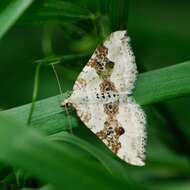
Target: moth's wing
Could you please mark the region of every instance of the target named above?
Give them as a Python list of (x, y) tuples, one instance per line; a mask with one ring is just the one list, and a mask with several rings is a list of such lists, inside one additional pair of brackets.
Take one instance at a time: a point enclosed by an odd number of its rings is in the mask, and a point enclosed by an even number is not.
[[(78, 76), (73, 87), (73, 91), (80, 91), (84, 90), (88, 92), (93, 91), (98, 91), (99, 89), (99, 85), (102, 81), (101, 80), (96, 72), (96, 70), (94, 68), (87, 64), (86, 66), (85, 64), (85, 66), (81, 72)], [(90, 62), (92, 58), (88, 61)]]
[(104, 112), (103, 106), (100, 104), (93, 104), (93, 107), (92, 104), (84, 105), (86, 104), (78, 104), (75, 106), (77, 113), (77, 114), (83, 122), (92, 132), (96, 134), (98, 132), (104, 129), (104, 124), (106, 120), (106, 114)]
[[(105, 115), (104, 105), (100, 104), (91, 104), (87, 105), (83, 104), (78, 104), (76, 107), (77, 113), (80, 118), (88, 128), (100, 138), (110, 150), (123, 160), (133, 165), (142, 166), (144, 165), (145, 153), (146, 136), (145, 125), (146, 120), (145, 119), (145, 115), (143, 111), (138, 104), (136, 104), (130, 97), (127, 103), (119, 102), (119, 111), (116, 116), (116, 120), (111, 120), (110, 123), (106, 113)], [(110, 144), (111, 140), (110, 139), (110, 131), (114, 131), (119, 127), (123, 128), (125, 132), (120, 136), (117, 142), (117, 134), (113, 138), (113, 143)], [(107, 122), (109, 126), (105, 127)]]
[(108, 49), (108, 59), (110, 59), (113, 63), (114, 61), (114, 69), (111, 76), (111, 80), (115, 85), (118, 92), (126, 92), (127, 94), (131, 94), (131, 92), (134, 86), (134, 83), (136, 79), (137, 70), (135, 62), (135, 59), (129, 43), (130, 40), (128, 36), (126, 31), (118, 31), (112, 33), (105, 42), (104, 44)]
[[(89, 128), (102, 139), (105, 144), (122, 159), (129, 163), (136, 165), (143, 165), (144, 150), (143, 146), (144, 142), (143, 140), (145, 135), (144, 130), (145, 120), (143, 116), (142, 118), (143, 113), (141, 109), (135, 103), (128, 101), (128, 104), (119, 103), (119, 112), (117, 116), (117, 120), (126, 131), (126, 132), (118, 138), (120, 143), (116, 142), (117, 145), (116, 148), (108, 145), (108, 141), (112, 143), (109, 138), (109, 135), (104, 135), (109, 131), (105, 131), (105, 123), (108, 119), (108, 116), (105, 112), (103, 103), (94, 101), (92, 102), (78, 101), (76, 97), (88, 97), (88, 98), (92, 95), (100, 92), (100, 84), (105, 80), (110, 80), (114, 84), (115, 88), (118, 93), (123, 92), (130, 94), (133, 87), (137, 72), (136, 67), (133, 56), (128, 43), (128, 38), (126, 35), (126, 31), (119, 31), (111, 34), (109, 38), (104, 42), (103, 46), (98, 49), (99, 57), (104, 56), (105, 52), (106, 61), (108, 61), (108, 65), (111, 70), (110, 72), (101, 71), (101, 65), (99, 63), (94, 66), (94, 61), (97, 57), (96, 51), (92, 56), (90, 60), (79, 75), (76, 81), (74, 86), (72, 95), (66, 100), (69, 102), (75, 107), (80, 118), (85, 124)], [(111, 129), (115, 129), (113, 125), (118, 125), (117, 121), (113, 120), (111, 125)]]
[[(144, 165), (144, 156), (145, 158), (144, 149), (146, 136), (145, 127), (145, 115), (143, 111), (138, 104), (133, 101), (132, 102), (132, 98), (128, 97), (127, 101), (120, 101), (119, 108), (119, 112), (117, 115), (117, 119), (120, 124), (124, 128), (125, 132), (124, 134), (120, 136), (119, 140), (121, 144), (121, 148), (118, 150), (117, 155), (122, 159), (131, 164), (136, 165)], [(131, 94), (133, 89), (136, 78), (137, 70), (134, 56), (129, 43), (130, 40), (128, 36), (126, 31), (118, 31), (111, 34), (109, 38), (105, 41), (104, 46), (108, 48), (108, 56), (107, 54), (108, 59), (114, 62), (114, 68), (110, 78), (111, 82), (113, 82), (117, 91), (120, 93), (124, 92), (126, 94)]]
[[(77, 103), (77, 97), (76, 99), (76, 103), (73, 99), (74, 103), (73, 101), (72, 103), (75, 108), (77, 112), (77, 114), (87, 127), (93, 131), (95, 133), (104, 128), (104, 123), (106, 119), (106, 114), (104, 113), (103, 106), (102, 104), (97, 104), (96, 100), (94, 99), (96, 94), (96, 93), (100, 93), (100, 85), (102, 81), (98, 75), (94, 67), (91, 66), (90, 62), (96, 57), (95, 53), (94, 53), (89, 61), (82, 71), (79, 75), (74, 85), (73, 90), (73, 95), (78, 94), (76, 95), (80, 98), (82, 97), (86, 98), (85, 97), (91, 98), (92, 101), (82, 101), (82, 104), (79, 100)], [(95, 96), (92, 99), (91, 96)]]
[[(137, 69), (134, 56), (130, 45), (130, 39), (128, 35), (126, 30), (122, 31), (118, 31), (111, 33), (109, 37), (105, 40), (103, 44), (96, 49), (88, 63), (83, 69), (83, 70), (79, 75), (77, 79), (77, 80), (81, 78), (86, 80), (89, 84), (92, 80), (99, 78), (101, 76), (98, 76), (97, 72), (93, 66), (93, 61), (98, 58), (98, 53), (102, 55), (107, 58), (113, 63), (113, 68), (111, 72), (111, 76), (108, 77), (115, 85), (118, 92), (126, 92), (127, 94), (131, 94), (131, 92), (134, 86), (134, 83), (136, 79)], [(78, 82), (76, 80), (76, 82), (73, 89), (77, 89), (78, 85), (77, 87)], [(95, 79), (94, 77), (94, 73), (96, 74)]]
[[(92, 55), (88, 62), (85, 66), (81, 72), (78, 76), (73, 87), (73, 91), (76, 91), (85, 89), (92, 92), (93, 91), (97, 92), (100, 90), (99, 87), (99, 86), (102, 81), (102, 80), (98, 74), (97, 69), (97, 62), (98, 56), (97, 52), (99, 52), (99, 48), (98, 46)], [(100, 46), (102, 50), (101, 59), (104, 59), (106, 56), (107, 58), (107, 48), (103, 47)]]
[(117, 116), (118, 121), (124, 129), (125, 133), (121, 136), (119, 140), (121, 144), (121, 148), (119, 150), (117, 155), (122, 159), (131, 164), (140, 166), (144, 165), (145, 153), (146, 135), (145, 126), (146, 122), (145, 115), (143, 111), (138, 104), (135, 103), (132, 99), (133, 98), (128, 98), (128, 99), (127, 103), (120, 102), (119, 107), (119, 112)]

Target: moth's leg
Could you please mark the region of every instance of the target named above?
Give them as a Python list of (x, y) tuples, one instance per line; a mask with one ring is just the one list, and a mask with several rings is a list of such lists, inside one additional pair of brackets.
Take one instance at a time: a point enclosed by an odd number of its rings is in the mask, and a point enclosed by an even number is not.
[(67, 102), (67, 98), (64, 102), (62, 102), (60, 106), (63, 108), (66, 113), (67, 118), (70, 132), (73, 133), (72, 128), (72, 123), (70, 117), (69, 110), (68, 109), (72, 107), (73, 108), (74, 107), (72, 103), (68, 101)]

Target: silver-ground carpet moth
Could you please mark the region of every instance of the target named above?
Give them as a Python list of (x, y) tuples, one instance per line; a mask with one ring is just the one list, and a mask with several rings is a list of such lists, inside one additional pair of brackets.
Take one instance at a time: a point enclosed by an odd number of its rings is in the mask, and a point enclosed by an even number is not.
[(116, 31), (109, 36), (102, 45), (99, 45), (95, 51), (87, 64), (79, 75), (74, 85), (72, 95), (61, 104), (64, 106), (72, 105), (76, 110), (78, 115), (85, 125), (103, 141), (107, 147), (121, 159), (131, 164), (140, 166), (144, 165), (145, 153), (145, 144), (146, 136), (145, 127), (146, 121), (144, 112), (131, 96), (137, 74), (137, 69), (134, 56), (129, 43), (129, 38), (126, 31)]

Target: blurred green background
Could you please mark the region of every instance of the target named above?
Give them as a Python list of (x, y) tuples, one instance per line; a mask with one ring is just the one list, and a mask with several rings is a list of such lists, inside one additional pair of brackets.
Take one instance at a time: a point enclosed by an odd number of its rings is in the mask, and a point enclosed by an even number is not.
[[(36, 65), (35, 61), (41, 59), (52, 54), (59, 56), (67, 55), (84, 55), (84, 57), (68, 61), (63, 61), (55, 67), (57, 71), (64, 91), (71, 90), (74, 82), (80, 71), (86, 63), (94, 49), (100, 40), (111, 31), (127, 28), (129, 34), (131, 38), (131, 43), (137, 62), (138, 67), (140, 72), (152, 70), (172, 65), (190, 60), (190, 1), (182, 0), (151, 0), (111, 1), (106, 3), (96, 0), (89, 1), (85, 0), (81, 1), (71, 0), (75, 5), (80, 6), (88, 12), (92, 14), (100, 15), (95, 22), (86, 20), (70, 21), (63, 19), (67, 19), (58, 14), (51, 18), (49, 14), (47, 18), (37, 17), (34, 20), (29, 14), (38, 7), (38, 2), (34, 3), (32, 6), (6, 34), (0, 41), (0, 109), (6, 109), (25, 104), (31, 102), (33, 88), (34, 76)], [(154, 189), (190, 190), (190, 167), (189, 163), (190, 155), (190, 97), (183, 97), (177, 99), (161, 102), (157, 104), (144, 107), (146, 111), (148, 119), (148, 126), (147, 166), (142, 168), (128, 167), (129, 175), (133, 178), (140, 184), (145, 184)], [(38, 100), (59, 94), (58, 85), (51, 66), (43, 66), (40, 71), (40, 78)], [(83, 135), (86, 139), (90, 138), (85, 136), (87, 132), (83, 128), (78, 130), (85, 131)]]

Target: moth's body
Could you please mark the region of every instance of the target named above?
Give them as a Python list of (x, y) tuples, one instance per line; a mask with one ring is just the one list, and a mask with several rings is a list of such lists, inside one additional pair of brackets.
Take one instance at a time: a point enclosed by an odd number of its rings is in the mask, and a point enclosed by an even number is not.
[(145, 117), (144, 113), (138, 104), (137, 105), (130, 95), (134, 87), (134, 83), (136, 78), (137, 70), (133, 54), (129, 45), (129, 39), (126, 31), (118, 31), (111, 34), (105, 42), (97, 48), (87, 64), (79, 75), (74, 85), (72, 95), (64, 101), (62, 105), (72, 105), (76, 110), (78, 115), (85, 125), (103, 141), (110, 150), (122, 159), (131, 164), (140, 166), (144, 165), (144, 148), (146, 135), (145, 130)]
[(75, 91), (70, 97), (63, 102), (63, 105), (68, 104), (88, 104), (105, 104), (119, 101), (120, 102), (127, 103), (128, 96), (127, 92), (115, 92), (111, 91), (103, 92), (88, 92), (90, 93), (83, 91)]

